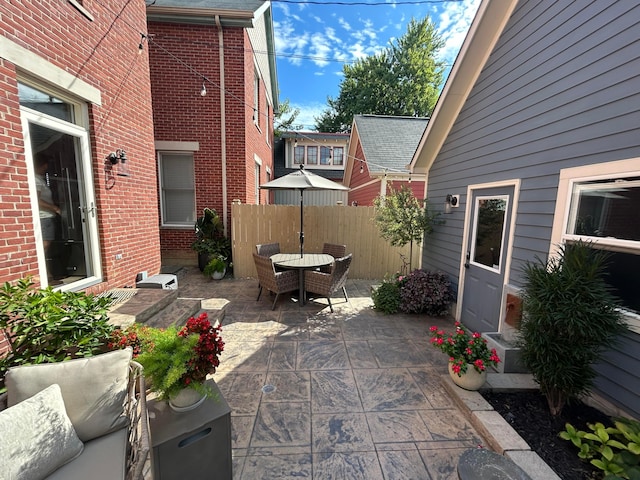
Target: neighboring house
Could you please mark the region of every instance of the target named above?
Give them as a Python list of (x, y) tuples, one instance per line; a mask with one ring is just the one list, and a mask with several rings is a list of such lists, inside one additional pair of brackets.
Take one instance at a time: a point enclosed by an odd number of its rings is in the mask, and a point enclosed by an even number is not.
[(183, 262), (195, 261), (196, 255), (189, 247), (194, 239), (194, 223), (205, 207), (214, 208), (224, 220), (225, 234), (230, 237), (230, 213), (232, 201), (255, 204), (267, 202), (268, 192), (259, 190), (259, 185), (273, 178), (273, 115), (278, 106), (271, 3), (263, 0), (206, 1), (178, 0), (156, 0), (148, 8), (149, 49), (156, 151), (158, 160), (160, 236), (163, 261), (178, 259)]
[(146, 43), (139, 49), (142, 36), (147, 31), (145, 1), (104, 0), (99, 2), (67, 0), (52, 2), (28, 1), (1, 3), (0, 16), (0, 280), (12, 282), (31, 275), (38, 286), (97, 293), (113, 287), (134, 286), (137, 273), (145, 271), (150, 275), (160, 271), (159, 231), (157, 217), (157, 183), (149, 74)]
[[(292, 131), (282, 133), (276, 141), (274, 152), (274, 178), (278, 178), (300, 169), (300, 165), (316, 174), (340, 183), (343, 181), (344, 172), (349, 142), (349, 135), (344, 133), (327, 133)], [(348, 198), (346, 191), (307, 191), (304, 200), (306, 205), (334, 205), (339, 204), (346, 205)], [(267, 203), (291, 205), (299, 204), (299, 192), (284, 190), (271, 191), (271, 200)]]
[(350, 189), (348, 201), (350, 205), (372, 206), (375, 198), (379, 196), (386, 196), (391, 189), (398, 190), (403, 186), (409, 187), (418, 199), (425, 199), (425, 174), (410, 173), (408, 167), (422, 135), (428, 123), (429, 118), (384, 116), (378, 115), (355, 115), (352, 127), (345, 171), (345, 183)]
[(447, 194), (460, 194), (460, 203), (430, 238), (430, 248), (423, 251), (423, 266), (447, 272), (458, 288), (455, 316), (477, 331), (498, 331), (507, 309), (506, 297), (522, 286), (522, 263), (553, 254), (560, 244), (584, 238), (613, 253), (609, 279), (620, 297), (629, 328), (619, 344), (597, 368), (596, 393), (613, 404), (640, 417), (640, 222), (640, 133), (640, 5), (635, 2), (558, 2), (553, 0), (491, 1), (483, 0), (412, 162), (414, 171), (428, 174), (428, 197), (444, 205)]

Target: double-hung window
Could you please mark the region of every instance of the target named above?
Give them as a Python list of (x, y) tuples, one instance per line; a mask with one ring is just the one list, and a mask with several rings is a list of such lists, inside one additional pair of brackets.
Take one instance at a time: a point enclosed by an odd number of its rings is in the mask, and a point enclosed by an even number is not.
[(196, 218), (195, 207), (194, 162), (194, 156), (192, 152), (158, 152), (160, 192), (161, 216), (162, 226), (168, 226), (179, 227), (183, 226), (193, 227)]

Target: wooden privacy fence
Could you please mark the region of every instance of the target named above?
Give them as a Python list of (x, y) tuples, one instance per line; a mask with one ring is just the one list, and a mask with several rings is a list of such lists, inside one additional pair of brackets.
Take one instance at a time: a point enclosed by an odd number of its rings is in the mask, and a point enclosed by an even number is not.
[[(353, 253), (353, 259), (348, 277), (360, 279), (382, 279), (387, 274), (392, 274), (399, 271), (403, 265), (401, 254), (409, 261), (409, 244), (402, 248), (394, 247), (381, 237), (379, 230), (374, 221), (375, 211), (374, 207), (328, 206), (305, 206), (303, 210), (304, 220), (304, 252), (320, 252), (325, 242), (347, 245), (347, 253)], [(278, 242), (283, 253), (299, 252), (300, 207), (287, 205), (259, 205), (233, 204), (232, 209), (232, 228), (231, 233), (233, 252), (233, 270), (236, 277), (257, 277), (252, 254), (257, 244)], [(421, 265), (422, 247), (414, 244), (412, 270)]]

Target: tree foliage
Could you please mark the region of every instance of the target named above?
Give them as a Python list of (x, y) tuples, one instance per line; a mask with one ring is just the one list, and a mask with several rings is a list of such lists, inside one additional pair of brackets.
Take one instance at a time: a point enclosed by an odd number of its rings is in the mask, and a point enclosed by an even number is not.
[(300, 112), (299, 108), (293, 108), (290, 103), (289, 99), (280, 102), (278, 111), (275, 112), (274, 117), (274, 135), (279, 138), (283, 132), (293, 130), (298, 130), (302, 128), (302, 126), (293, 125)]
[(337, 98), (327, 97), (328, 107), (316, 120), (316, 130), (323, 132), (347, 132), (350, 128), (355, 114), (367, 114), (422, 117), (430, 115), (436, 103), (443, 78), (444, 64), (435, 58), (435, 54), (444, 44), (433, 23), (428, 16), (421, 20), (413, 19), (409, 22), (406, 33), (400, 38), (390, 42), (390, 46), (379, 53), (359, 60), (353, 64), (343, 66), (344, 77), (340, 85), (340, 92)]
[(546, 397), (552, 415), (558, 415), (567, 401), (589, 392), (597, 375), (593, 365), (600, 361), (605, 351), (615, 343), (617, 336), (626, 329), (618, 308), (617, 301), (605, 280), (608, 252), (594, 249), (589, 243), (578, 242), (561, 247), (558, 258), (552, 258), (545, 262), (539, 259), (524, 265), (523, 308), (523, 317), (520, 325), (518, 343), (521, 349), (523, 363), (531, 372), (541, 391)]
[(433, 226), (439, 223), (438, 218), (439, 214), (432, 211), (429, 207), (427, 199), (418, 200), (409, 188), (402, 186), (398, 191), (391, 189), (390, 194), (383, 197), (379, 196), (374, 199), (374, 205), (376, 209), (375, 221), (380, 230), (382, 237), (390, 242), (392, 246), (402, 247), (411, 242), (409, 265), (412, 264), (413, 243), (422, 244), (423, 236), (433, 233)]

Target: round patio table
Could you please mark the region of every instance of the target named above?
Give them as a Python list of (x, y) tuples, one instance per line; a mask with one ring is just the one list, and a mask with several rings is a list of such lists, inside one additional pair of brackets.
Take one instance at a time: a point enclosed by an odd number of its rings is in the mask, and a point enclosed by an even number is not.
[(278, 253), (270, 257), (274, 264), (279, 267), (285, 269), (299, 270), (299, 306), (304, 305), (304, 270), (314, 269), (323, 266), (329, 265), (334, 261), (334, 257), (328, 254), (314, 253), (304, 253), (302, 256), (298, 253)]

